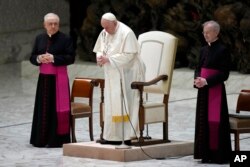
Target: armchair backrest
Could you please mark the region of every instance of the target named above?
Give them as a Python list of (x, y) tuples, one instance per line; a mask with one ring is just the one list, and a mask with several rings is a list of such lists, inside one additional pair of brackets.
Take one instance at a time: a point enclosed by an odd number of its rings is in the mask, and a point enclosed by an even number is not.
[(161, 81), (154, 85), (144, 87), (144, 92), (151, 93), (158, 93), (169, 94), (171, 85), (173, 71), (175, 63), (175, 59), (176, 55), (178, 39), (174, 36), (171, 34), (165, 32), (157, 31), (150, 31), (139, 35), (138, 41), (140, 45), (140, 55), (146, 67), (145, 82), (149, 81), (160, 75), (167, 75), (168, 79), (164, 81)]

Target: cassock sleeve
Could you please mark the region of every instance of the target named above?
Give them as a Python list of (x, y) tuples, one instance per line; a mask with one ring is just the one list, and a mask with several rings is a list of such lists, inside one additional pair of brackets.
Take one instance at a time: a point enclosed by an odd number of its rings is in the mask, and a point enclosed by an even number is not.
[(30, 60), (31, 64), (38, 66), (41, 64), (37, 62), (37, 58), (39, 54), (38, 55), (37, 49), (38, 51), (38, 37), (35, 38), (34, 46), (33, 46), (31, 55)]
[(224, 48), (220, 50), (222, 51), (217, 55), (216, 54), (217, 62), (219, 62), (219, 64), (217, 68), (221, 72), (217, 74), (208, 78), (207, 77), (207, 82), (209, 87), (223, 82), (227, 80), (229, 76), (231, 64), (231, 57), (229, 52), (227, 48), (223, 47)]
[(56, 66), (65, 65), (69, 65), (74, 63), (75, 59), (75, 51), (73, 46), (73, 42), (71, 38), (70, 37), (66, 37), (61, 39), (62, 41), (58, 41), (58, 43), (61, 43), (62, 42), (62, 45), (57, 46), (62, 48), (59, 48), (62, 50), (61, 53), (57, 54), (54, 54), (52, 53), (54, 57), (54, 65)]
[(99, 35), (95, 44), (93, 51), (95, 53), (99, 53), (97, 52), (102, 53), (102, 45), (101, 44), (102, 38), (101, 34), (105, 31), (102, 31)]

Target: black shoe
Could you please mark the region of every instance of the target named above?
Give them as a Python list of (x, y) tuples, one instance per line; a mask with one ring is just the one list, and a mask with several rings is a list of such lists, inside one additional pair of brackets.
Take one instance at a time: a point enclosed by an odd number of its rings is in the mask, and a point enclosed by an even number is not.
[(227, 164), (231, 161), (227, 160), (215, 160), (213, 161), (212, 162), (212, 163), (219, 164)]
[(131, 140), (125, 140), (124, 143), (129, 146), (131, 146), (132, 145)]
[(98, 139), (97, 138), (96, 143), (100, 143), (103, 139)]
[[(121, 145), (122, 143), (122, 141), (109, 141), (104, 139), (100, 139), (96, 141), (96, 143), (105, 144), (117, 145)], [(124, 144), (131, 146), (129, 145), (132, 145), (131, 140), (126, 140), (125, 139)]]
[(61, 148), (62, 146), (62, 144), (49, 144), (45, 145), (45, 148)]
[(115, 145), (119, 145), (123, 142), (119, 141), (112, 141), (104, 140), (105, 139), (101, 140), (100, 141), (99, 140), (100, 144), (106, 144)]
[(201, 163), (211, 163), (211, 160), (207, 159), (203, 159), (202, 158)]
[(100, 144), (109, 144), (109, 142), (107, 140), (101, 139), (98, 141)]

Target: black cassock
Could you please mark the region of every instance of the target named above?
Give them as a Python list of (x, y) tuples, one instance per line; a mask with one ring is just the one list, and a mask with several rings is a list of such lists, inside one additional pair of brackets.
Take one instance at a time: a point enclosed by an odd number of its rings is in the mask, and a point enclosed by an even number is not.
[[(228, 109), (226, 93), (224, 82), (228, 79), (230, 70), (231, 60), (230, 55), (226, 47), (222, 44), (220, 40), (217, 40), (210, 45), (204, 46), (201, 50), (200, 56), (199, 63), (195, 71), (195, 78), (201, 76), (201, 69), (215, 70), (219, 72), (211, 76), (206, 79), (208, 84), (205, 87), (198, 89), (196, 112), (195, 132), (194, 155), (194, 159), (202, 159), (203, 162), (220, 163), (228, 163), (230, 159), (231, 149), (231, 143), (230, 130)], [(218, 134), (214, 135), (211, 131), (211, 123), (208, 118), (209, 92), (210, 89), (218, 85), (221, 84), (221, 88), (217, 95), (221, 96), (221, 102), (219, 110), (219, 115), (218, 128)], [(211, 148), (211, 142), (215, 142), (209, 140), (215, 140), (216, 144), (216, 148)]]
[[(30, 144), (37, 147), (61, 147), (65, 143), (70, 143), (70, 132), (63, 134), (57, 134), (57, 126), (56, 99), (56, 78), (54, 74), (41, 74), (40, 72), (38, 80), (35, 100), (34, 111), (31, 133)], [(59, 31), (50, 37), (45, 33), (41, 34), (36, 37), (31, 56), (29, 61), (34, 65), (38, 66), (40, 65), (37, 61), (37, 56), (38, 56), (47, 52), (54, 56), (54, 66), (66, 66), (74, 63), (75, 59), (75, 52), (71, 38)], [(70, 110), (68, 118), (70, 119)], [(67, 95), (70, 96), (70, 91)]]

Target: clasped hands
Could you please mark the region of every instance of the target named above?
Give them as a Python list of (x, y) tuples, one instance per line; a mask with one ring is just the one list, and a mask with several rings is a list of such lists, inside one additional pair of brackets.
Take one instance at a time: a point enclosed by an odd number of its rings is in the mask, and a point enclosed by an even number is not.
[(54, 62), (54, 58), (52, 54), (46, 53), (44, 54), (42, 54), (38, 56), (38, 60), (42, 63), (46, 63), (46, 64)]
[(96, 59), (98, 65), (101, 66), (108, 62), (109, 62), (109, 60), (107, 56), (101, 55), (102, 56), (97, 56)]
[(194, 79), (194, 84), (197, 88), (201, 88), (205, 86), (206, 84), (207, 86), (207, 82), (206, 79), (201, 77), (196, 77), (198, 78)]

